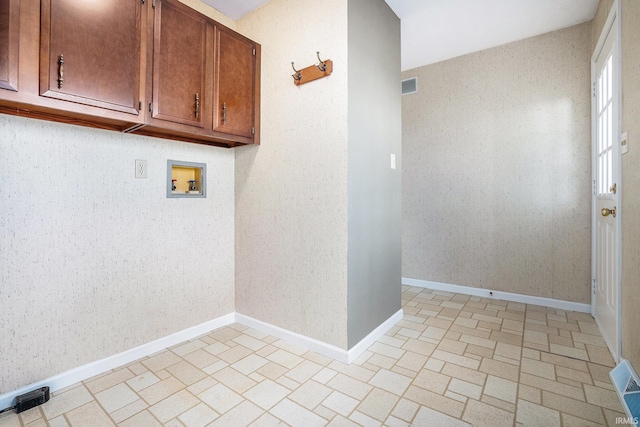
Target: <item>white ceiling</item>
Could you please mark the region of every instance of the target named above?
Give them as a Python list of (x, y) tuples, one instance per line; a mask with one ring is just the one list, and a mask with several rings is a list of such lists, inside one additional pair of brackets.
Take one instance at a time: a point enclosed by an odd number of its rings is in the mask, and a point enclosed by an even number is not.
[(270, 0), (200, 0), (218, 10), (234, 20), (237, 20), (261, 6)]
[(385, 0), (402, 20), (402, 69), (406, 70), (538, 35), (591, 20), (595, 14), (598, 0)]
[[(538, 35), (591, 20), (595, 14), (598, 0), (385, 0), (401, 19), (402, 45), (402, 70), (406, 70)], [(235, 20), (258, 8), (270, 0), (201, 0)]]

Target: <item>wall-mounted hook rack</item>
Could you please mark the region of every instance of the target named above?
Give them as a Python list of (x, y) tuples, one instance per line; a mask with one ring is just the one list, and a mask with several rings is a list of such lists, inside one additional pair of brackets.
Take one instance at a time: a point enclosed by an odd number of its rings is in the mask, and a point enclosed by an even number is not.
[(332, 61), (328, 59), (323, 61), (320, 57), (319, 52), (316, 53), (320, 64), (315, 64), (299, 70), (296, 70), (293, 61), (291, 64), (295, 74), (291, 74), (294, 80), (294, 84), (298, 86), (320, 78), (325, 77), (331, 74), (333, 70), (333, 65)]

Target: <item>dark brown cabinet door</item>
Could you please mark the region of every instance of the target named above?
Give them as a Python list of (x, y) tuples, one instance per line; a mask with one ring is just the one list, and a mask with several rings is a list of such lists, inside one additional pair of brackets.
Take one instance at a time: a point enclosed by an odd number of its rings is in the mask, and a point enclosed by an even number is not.
[(140, 71), (140, 0), (103, 0), (97, 1), (75, 0), (42, 0), (41, 35), (40, 95), (134, 114), (138, 114)]
[(214, 110), (214, 130), (230, 134), (248, 137), (253, 137), (255, 123), (255, 115), (256, 56), (255, 43), (238, 34), (216, 28), (215, 37)]
[(205, 91), (205, 51), (207, 22), (205, 17), (173, 1), (164, 0), (156, 2), (154, 22), (153, 76), (152, 99), (152, 118), (200, 127), (204, 127), (203, 116), (203, 108), (207, 95)]
[(18, 90), (18, 59), (19, 37), (19, 23), (20, 19), (19, 12), (19, 0), (0, 0), (0, 88), (16, 91)]

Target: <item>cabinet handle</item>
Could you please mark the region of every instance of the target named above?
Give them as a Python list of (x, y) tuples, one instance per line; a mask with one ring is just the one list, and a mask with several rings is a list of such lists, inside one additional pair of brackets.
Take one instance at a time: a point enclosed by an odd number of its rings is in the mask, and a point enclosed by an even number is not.
[(195, 96), (195, 117), (198, 118), (199, 118), (199, 110), (200, 104), (199, 93), (196, 93)]
[(223, 125), (226, 125), (227, 117), (227, 108), (226, 103), (223, 103)]
[(63, 86), (64, 80), (64, 57), (62, 53), (59, 57), (58, 62), (59, 67), (58, 70), (58, 87), (60, 90)]

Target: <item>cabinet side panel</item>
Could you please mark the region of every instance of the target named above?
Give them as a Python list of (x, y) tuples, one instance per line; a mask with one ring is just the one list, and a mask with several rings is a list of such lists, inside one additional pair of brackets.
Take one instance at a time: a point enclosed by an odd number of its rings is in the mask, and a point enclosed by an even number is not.
[(19, 2), (16, 0), (4, 0), (0, 2), (0, 88), (12, 90), (17, 90), (19, 34)]
[(9, 11), (10, 7), (10, 3), (4, 0), (0, 2), (0, 82), (8, 82), (9, 60), (9, 41), (10, 19)]

